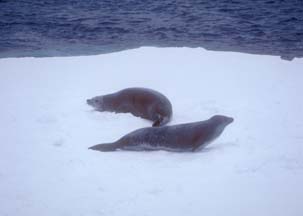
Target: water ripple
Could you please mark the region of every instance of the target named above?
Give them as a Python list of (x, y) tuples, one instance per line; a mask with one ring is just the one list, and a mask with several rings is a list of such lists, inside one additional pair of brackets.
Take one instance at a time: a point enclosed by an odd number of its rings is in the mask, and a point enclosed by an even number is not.
[(206, 0), (165, 0), (161, 1), (147, 0), (143, 1), (133, 0), (118, 1), (114, 0), (95, 1), (91, 0), (44, 0), (36, 1), (22, 0), (16, 1), (0, 0), (0, 57), (86, 55), (103, 53), (143, 46), (158, 46), (165, 47), (169, 46), (202, 47), (212, 50), (220, 50), (272, 55), (278, 55), (285, 59), (291, 59), (295, 57), (303, 57), (303, 0), (257, 0), (253, 1), (241, 0), (216, 0), (212, 1)]

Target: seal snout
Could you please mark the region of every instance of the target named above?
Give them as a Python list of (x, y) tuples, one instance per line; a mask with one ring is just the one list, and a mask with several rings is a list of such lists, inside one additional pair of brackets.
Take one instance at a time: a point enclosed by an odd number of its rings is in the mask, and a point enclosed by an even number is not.
[(235, 120), (231, 117), (230, 117), (222, 115), (216, 115), (210, 118), (210, 119), (214, 121), (225, 122), (231, 123)]
[(97, 98), (93, 98), (91, 99), (87, 99), (86, 101), (88, 105), (94, 106), (99, 103), (100, 103), (100, 100)]
[(227, 117), (227, 121), (229, 124), (233, 122), (235, 120), (231, 117)]

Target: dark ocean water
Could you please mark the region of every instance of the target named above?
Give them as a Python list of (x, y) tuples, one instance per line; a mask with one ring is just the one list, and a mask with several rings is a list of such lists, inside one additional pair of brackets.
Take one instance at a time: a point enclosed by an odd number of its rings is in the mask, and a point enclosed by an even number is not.
[(303, 57), (303, 0), (155, 0), (39, 0), (0, 0), (0, 57), (47, 56), (85, 55), (105, 53), (143, 46), (172, 47), (203, 47), (210, 50), (236, 51), (240, 52), (281, 56), (285, 59), (291, 59), (295, 57)]

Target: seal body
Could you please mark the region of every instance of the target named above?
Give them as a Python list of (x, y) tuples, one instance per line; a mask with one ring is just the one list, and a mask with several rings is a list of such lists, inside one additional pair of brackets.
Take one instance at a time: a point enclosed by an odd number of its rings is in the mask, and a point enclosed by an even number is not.
[(169, 126), (157, 127), (151, 127), (139, 129), (132, 132), (124, 136), (120, 139), (114, 143), (102, 144), (96, 145), (89, 148), (90, 149), (100, 151), (130, 150), (137, 151), (165, 150), (170, 151), (197, 151), (204, 147), (219, 136), (227, 125), (233, 122), (233, 118), (222, 116), (217, 115), (205, 121)]
[(97, 96), (87, 100), (87, 104), (91, 105), (93, 107), (98, 111), (106, 111), (118, 113), (130, 113), (136, 116), (153, 121), (153, 126), (162, 126), (169, 122), (172, 116), (172, 106), (169, 100), (162, 94), (154, 90), (145, 88), (127, 88), (112, 94)]

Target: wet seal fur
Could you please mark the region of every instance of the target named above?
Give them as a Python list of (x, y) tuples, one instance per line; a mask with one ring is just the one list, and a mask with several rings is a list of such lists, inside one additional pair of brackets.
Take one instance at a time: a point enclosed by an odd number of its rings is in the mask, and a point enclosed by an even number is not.
[(87, 104), (93, 107), (98, 111), (106, 111), (118, 113), (131, 113), (135, 116), (139, 117), (153, 121), (153, 127), (158, 126), (162, 126), (168, 123), (172, 116), (172, 106), (169, 100), (162, 94), (154, 90), (145, 88), (128, 88), (122, 90), (115, 93), (110, 94), (101, 96), (97, 96), (87, 100)]
[(184, 124), (180, 124), (171, 126), (155, 127), (149, 127), (136, 130), (124, 136), (116, 142), (96, 145), (89, 148), (90, 149), (105, 152), (120, 150), (143, 151), (161, 150), (185, 152), (186, 151), (192, 152), (197, 151), (201, 149), (207, 145), (219, 136), (223, 131), (227, 125), (233, 122), (233, 118), (219, 115), (216, 115), (205, 121)]

